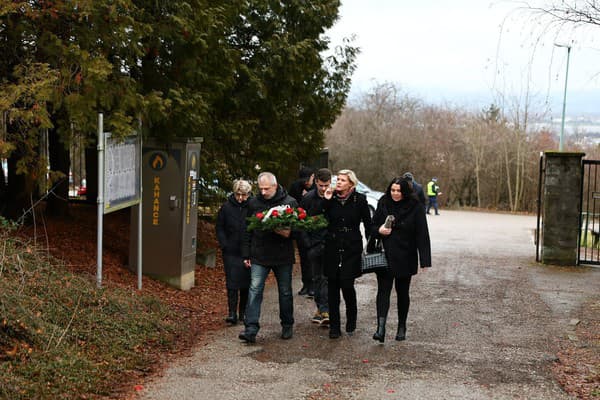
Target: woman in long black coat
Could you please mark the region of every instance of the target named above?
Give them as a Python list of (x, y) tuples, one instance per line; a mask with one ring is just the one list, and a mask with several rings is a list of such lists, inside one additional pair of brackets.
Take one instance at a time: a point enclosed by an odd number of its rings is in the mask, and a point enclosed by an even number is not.
[(324, 273), (328, 280), (328, 293), (330, 326), (329, 337), (333, 339), (341, 337), (340, 306), (340, 289), (344, 298), (346, 309), (346, 332), (351, 335), (356, 328), (357, 316), (357, 302), (354, 284), (355, 279), (361, 276), (361, 257), (363, 245), (363, 238), (359, 228), (362, 221), (366, 233), (371, 232), (371, 219), (368, 204), (365, 196), (355, 191), (358, 180), (354, 172), (350, 170), (342, 170), (338, 172), (335, 191), (328, 189), (325, 193), (325, 215), (328, 220), (328, 225), (324, 251), (325, 263), (325, 269)]
[[(422, 268), (431, 267), (431, 258), (430, 241), (426, 217), (423, 206), (418, 200), (413, 190), (411, 182), (404, 178), (394, 178), (389, 185), (384, 195), (380, 200), (373, 218), (373, 224), (372, 233), (375, 238), (381, 238), (390, 269), (389, 271), (377, 273), (378, 288), (376, 301), (377, 307), (377, 330), (372, 338), (384, 343), (386, 321), (389, 308), (391, 291), (395, 280), (395, 287), (397, 295), (398, 317), (398, 325), (396, 340), (405, 340), (406, 334), (406, 323), (410, 302), (409, 293), (411, 277), (417, 273), (419, 261)], [(395, 217), (391, 228), (386, 228), (384, 223), (388, 215)]]
[(225, 272), (229, 314), (224, 320), (230, 324), (235, 324), (239, 321), (243, 321), (247, 301), (250, 282), (250, 270), (244, 266), (242, 255), (242, 244), (246, 228), (246, 219), (248, 215), (248, 200), (251, 194), (251, 186), (249, 182), (244, 180), (235, 180), (233, 187), (233, 192), (219, 210), (217, 217), (216, 228), (217, 238), (222, 252)]

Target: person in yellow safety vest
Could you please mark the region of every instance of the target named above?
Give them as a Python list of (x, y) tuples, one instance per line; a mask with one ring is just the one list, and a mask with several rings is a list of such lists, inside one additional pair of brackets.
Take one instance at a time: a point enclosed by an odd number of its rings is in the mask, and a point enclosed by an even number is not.
[(426, 212), (428, 214), (430, 214), (430, 210), (433, 205), (435, 211), (435, 215), (440, 215), (439, 213), (437, 201), (437, 196), (442, 194), (440, 188), (437, 184), (437, 178), (433, 177), (427, 185), (427, 193), (429, 201)]

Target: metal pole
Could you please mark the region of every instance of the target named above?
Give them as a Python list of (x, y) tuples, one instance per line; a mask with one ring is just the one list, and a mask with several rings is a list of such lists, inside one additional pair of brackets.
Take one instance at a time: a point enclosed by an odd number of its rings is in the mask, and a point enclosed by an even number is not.
[(559, 47), (567, 47), (567, 58), (565, 78), (564, 91), (563, 101), (562, 114), (562, 118), (560, 135), (559, 142), (559, 151), (563, 151), (563, 142), (565, 122), (566, 100), (567, 91), (567, 87), (569, 68), (569, 64), (571, 47), (567, 46), (559, 45)]
[(98, 113), (98, 143), (97, 147), (98, 153), (98, 186), (97, 209), (97, 287), (101, 289), (102, 283), (102, 247), (103, 229), (104, 185), (104, 143), (103, 120), (103, 113)]
[(139, 151), (139, 191), (138, 218), (138, 223), (137, 230), (138, 228), (137, 255), (137, 268), (138, 286), (138, 290), (142, 290), (142, 225), (143, 227), (142, 220), (143, 216), (142, 209), (143, 197), (142, 193), (143, 189), (142, 168), (142, 140), (143, 140), (141, 127), (140, 125), (139, 134), (139, 142), (140, 146)]

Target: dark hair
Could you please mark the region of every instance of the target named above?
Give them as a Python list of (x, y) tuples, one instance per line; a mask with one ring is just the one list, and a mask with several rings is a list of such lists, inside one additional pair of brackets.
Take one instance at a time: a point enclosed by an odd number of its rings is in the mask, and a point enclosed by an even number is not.
[(413, 181), (414, 179), (413, 174), (410, 172), (406, 172), (401, 176), (404, 178), (410, 181)]
[(300, 168), (299, 173), (298, 175), (300, 179), (308, 180), (314, 172), (312, 168), (304, 166)]
[(413, 187), (412, 181), (406, 178), (402, 177), (394, 177), (387, 187), (386, 191), (384, 196), (390, 200), (392, 200), (391, 193), (391, 188), (393, 184), (400, 185), (401, 192), (404, 199), (417, 199), (417, 197)]
[(326, 168), (322, 168), (316, 171), (315, 178), (318, 180), (322, 182), (326, 182), (331, 180), (332, 176), (332, 171)]

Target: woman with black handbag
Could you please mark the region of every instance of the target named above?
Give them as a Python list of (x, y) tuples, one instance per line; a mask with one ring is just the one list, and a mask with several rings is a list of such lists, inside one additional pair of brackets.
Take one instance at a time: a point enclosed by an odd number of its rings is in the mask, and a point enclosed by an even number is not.
[[(394, 178), (388, 186), (384, 195), (380, 200), (373, 218), (372, 235), (377, 238), (381, 238), (389, 266), (387, 271), (377, 272), (377, 278), (378, 288), (376, 300), (377, 308), (377, 330), (372, 338), (382, 343), (385, 339), (385, 329), (392, 287), (394, 282), (397, 296), (398, 318), (398, 327), (395, 339), (399, 341), (406, 339), (406, 323), (410, 302), (409, 292), (411, 277), (417, 273), (419, 261), (422, 269), (431, 266), (431, 249), (427, 222), (424, 210), (413, 190), (411, 182), (403, 178)], [(390, 215), (394, 217), (391, 228), (386, 227), (385, 220)]]
[(361, 262), (363, 237), (360, 231), (360, 222), (364, 225), (366, 236), (371, 230), (371, 218), (366, 196), (355, 191), (358, 180), (353, 170), (343, 169), (338, 172), (337, 177), (335, 191), (330, 187), (325, 193), (324, 211), (328, 222), (324, 253), (325, 264), (324, 273), (327, 278), (328, 286), (329, 315), (330, 323), (329, 338), (334, 339), (341, 337), (340, 306), (340, 290), (343, 296), (346, 308), (346, 333), (352, 335), (356, 328), (357, 318), (357, 300), (354, 285), (355, 279), (361, 276)]

